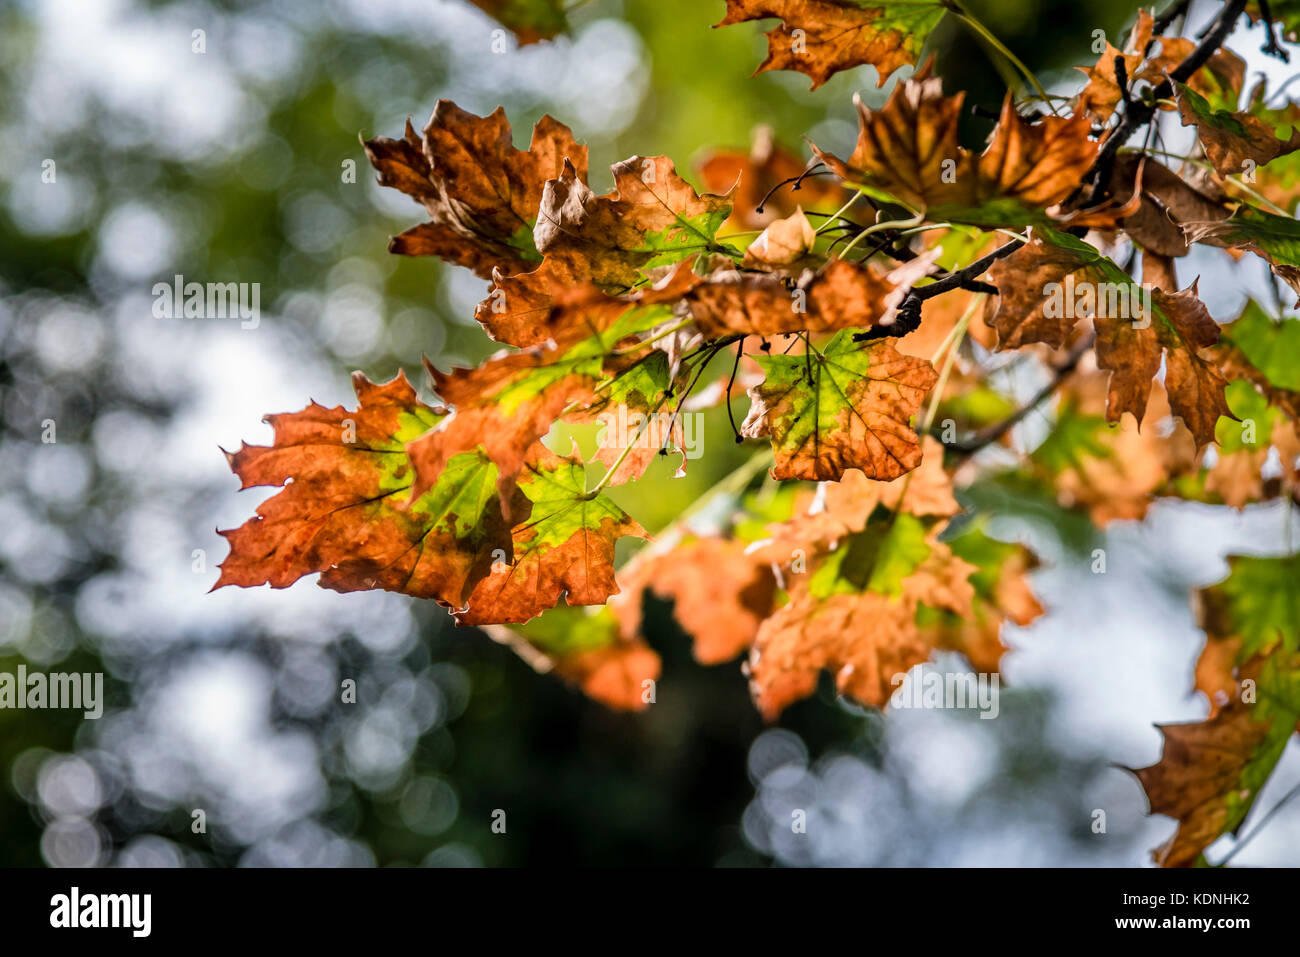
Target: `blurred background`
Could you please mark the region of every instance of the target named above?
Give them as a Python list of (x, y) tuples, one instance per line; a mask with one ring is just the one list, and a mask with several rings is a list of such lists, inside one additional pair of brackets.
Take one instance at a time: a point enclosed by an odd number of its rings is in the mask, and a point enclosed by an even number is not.
[[(0, 7), (0, 671), (104, 671), (109, 705), (98, 721), (75, 712), (0, 710), (0, 863), (11, 866), (578, 865), (1141, 865), (1174, 823), (1148, 817), (1137, 781), (1110, 763), (1144, 766), (1160, 753), (1153, 722), (1200, 719), (1208, 707), (1188, 690), (1200, 642), (1186, 590), (1222, 577), (1226, 552), (1282, 548), (1282, 513), (1161, 503), (1144, 523), (1114, 524), (1105, 538), (1109, 573), (1095, 576), (1076, 524), (1053, 509), (998, 508), (996, 531), (1031, 543), (1045, 561), (1033, 581), (1050, 613), (1029, 628), (1009, 631), (1000, 721), (980, 721), (974, 712), (867, 712), (838, 701), (828, 687), (765, 729), (750, 704), (739, 664), (699, 668), (665, 606), (650, 603), (649, 640), (666, 658), (658, 703), (642, 715), (610, 714), (429, 604), (386, 593), (338, 595), (304, 580), (286, 591), (209, 589), (227, 548), (213, 530), (241, 524), (266, 491), (239, 492), (219, 448), (270, 441), (262, 414), (351, 401), (349, 369), (383, 381), (401, 368), (422, 385), (421, 353), (443, 366), (479, 360), (492, 349), (471, 317), (486, 285), (463, 270), (388, 255), (386, 237), (425, 218), (405, 196), (376, 186), (357, 136), (398, 135), (408, 115), (419, 129), (440, 96), (482, 115), (504, 104), (521, 145), (543, 111), (569, 124), (591, 147), (593, 188), (608, 189), (607, 165), (633, 153), (668, 154), (687, 175), (708, 147), (746, 148), (758, 122), (805, 156), (804, 134), (825, 148), (846, 150), (855, 137), (851, 93), (881, 102), (870, 67), (842, 74), (813, 95), (797, 73), (751, 75), (766, 45), (756, 23), (715, 30), (721, 0), (594, 0), (574, 5), (571, 36), (494, 55), (491, 19), (460, 0), (225, 0), (19, 0)], [(1058, 92), (1078, 89), (1096, 28), (1118, 43), (1137, 5), (1124, 0), (973, 0), (970, 6)], [(151, 287), (178, 274), (201, 281), (261, 283), (262, 321), (154, 318)], [(618, 489), (622, 502), (653, 531), (743, 459), (724, 425), (686, 477)], [(1184, 264), (1219, 320), (1265, 289), (1263, 271), (1205, 250)], [(944, 75), (990, 109), (1001, 103), (1003, 80), (970, 37), (946, 28), (934, 40)], [(1282, 812), (1233, 862), (1300, 865), (1300, 805)], [(1295, 740), (1258, 805), (1266, 809), (1300, 780)], [(1285, 66), (1260, 57), (1258, 28), (1229, 44), (1256, 69), (1283, 78)], [(357, 681), (357, 704), (339, 703), (340, 682)], [(792, 833), (791, 809), (808, 811), (807, 834)], [(1195, 2), (1192, 25), (1203, 23), (1219, 4)], [(1106, 810), (1106, 833), (1093, 833), (1094, 809)], [(506, 833), (490, 828), (497, 810), (506, 811)], [(58, 441), (40, 441), (50, 419)]]

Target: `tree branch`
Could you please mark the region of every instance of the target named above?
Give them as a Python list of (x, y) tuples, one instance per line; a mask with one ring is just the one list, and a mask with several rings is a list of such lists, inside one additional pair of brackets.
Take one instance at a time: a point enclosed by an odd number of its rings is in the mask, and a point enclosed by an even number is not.
[(1020, 422), (1050, 396), (1075, 369), (1087, 351), (1091, 349), (1095, 340), (1095, 333), (1088, 333), (1072, 348), (1060, 365), (1055, 367), (1052, 379), (1037, 392), (1027, 403), (1006, 419), (980, 430), (967, 441), (950, 445), (951, 450), (966, 456), (972, 455), (988, 445), (998, 440)]
[(1138, 129), (1150, 122), (1156, 112), (1158, 100), (1169, 97), (1173, 92), (1173, 82), (1186, 82), (1217, 51), (1233, 28), (1246, 5), (1246, 0), (1229, 0), (1203, 39), (1188, 57), (1173, 70), (1166, 79), (1153, 89), (1148, 102), (1129, 101), (1129, 108), (1125, 110), (1123, 119), (1103, 144), (1085, 181), (1092, 180), (1092, 186), (1085, 206), (1096, 206), (1101, 200), (1108, 187), (1115, 160), (1119, 150)]
[(921, 321), (921, 306), (924, 301), (956, 288), (964, 288), (979, 292), (996, 292), (996, 287), (977, 280), (994, 262), (1011, 254), (1024, 244), (1022, 240), (1013, 240), (964, 268), (928, 285), (911, 290), (898, 308), (895, 321), (887, 326), (877, 326), (864, 332), (853, 334), (853, 341), (864, 341), (905, 335), (915, 330)]

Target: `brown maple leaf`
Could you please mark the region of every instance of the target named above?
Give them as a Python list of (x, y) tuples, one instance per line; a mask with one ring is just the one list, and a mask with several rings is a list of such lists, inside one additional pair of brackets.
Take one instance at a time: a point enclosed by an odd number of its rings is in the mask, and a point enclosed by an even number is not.
[[(1295, 725), (1295, 713), (1283, 705), (1273, 719), (1264, 714), (1266, 698), (1255, 704), (1235, 695), (1206, 721), (1158, 726), (1164, 740), (1161, 758), (1155, 765), (1133, 770), (1145, 792), (1152, 812), (1175, 818), (1179, 824), (1173, 836), (1153, 853), (1156, 863), (1163, 867), (1196, 866), (1206, 848), (1227, 831), (1235, 830), (1260, 791), (1247, 785), (1248, 769), (1255, 762), (1265, 762), (1270, 771), (1281, 749), (1267, 744), (1276, 733), (1271, 727), (1272, 720), (1291, 720), (1283, 730), (1282, 743)], [(1240, 668), (1241, 677), (1255, 679), (1266, 664), (1257, 657)], [(1292, 660), (1289, 668), (1300, 667), (1300, 661)]]
[(611, 601), (625, 638), (637, 637), (642, 627), (643, 593), (648, 589), (660, 598), (673, 601), (673, 615), (684, 632), (693, 638), (694, 658), (702, 664), (710, 665), (731, 661), (751, 645), (763, 621), (772, 613), (776, 592), (776, 580), (769, 564), (747, 552), (744, 542), (716, 537), (683, 542), (668, 552), (639, 554), (619, 575), (622, 593)]
[(767, 32), (768, 54), (754, 74), (777, 68), (803, 72), (811, 78), (815, 90), (837, 72), (866, 64), (876, 67), (880, 87), (895, 69), (914, 63), (927, 35), (943, 14), (945, 6), (937, 0), (914, 2), (884, 0), (868, 5), (837, 0), (726, 0), (727, 10), (718, 27), (754, 20), (779, 17), (784, 23)]
[(513, 145), (511, 130), (502, 107), (482, 118), (463, 110), (447, 99), (439, 101), (421, 137), (417, 137), (408, 119), (403, 139), (380, 137), (363, 142), (368, 159), (379, 172), (378, 182), (405, 192), (425, 207), (431, 219), (391, 239), (390, 251), (400, 255), (432, 255), (469, 268), (484, 278), (490, 278), (495, 268), (506, 274), (531, 268), (542, 260), (532, 238), (545, 183), (568, 167), (575, 178), (586, 177), (587, 148), (576, 143), (569, 128), (546, 115), (535, 126), (529, 150), (520, 152)]
[[(1190, 56), (1197, 44), (1186, 37), (1154, 37), (1154, 19), (1148, 11), (1142, 9), (1122, 52), (1108, 43), (1093, 68), (1079, 68), (1089, 79), (1076, 101), (1076, 112), (1088, 112), (1103, 122), (1109, 119), (1122, 99), (1114, 61), (1122, 56), (1130, 89), (1137, 80), (1158, 86), (1168, 73)], [(1189, 84), (1199, 92), (1210, 93), (1219, 89), (1239, 94), (1245, 78), (1245, 61), (1230, 51), (1222, 48), (1215, 51), (1205, 65), (1193, 75)]]
[(860, 265), (834, 257), (818, 270), (805, 270), (796, 282), (789, 283), (772, 274), (726, 270), (713, 273), (708, 280), (695, 285), (683, 298), (699, 332), (708, 338), (731, 334), (768, 336), (796, 331), (831, 332), (849, 328), (864, 329), (889, 326), (895, 321), (898, 308), (916, 280), (931, 272), (934, 256), (926, 253), (885, 272), (872, 265)]
[[(1128, 215), (1117, 218), (1115, 225), (1126, 231), (1132, 240), (1148, 252), (1175, 258), (1186, 255), (1189, 247), (1182, 225), (1186, 223), (1215, 221), (1225, 219), (1229, 214), (1221, 188), (1202, 177), (1185, 178), (1150, 158), (1142, 158), (1134, 154), (1124, 154), (1116, 159), (1110, 189), (1115, 205)], [(1139, 200), (1135, 209), (1131, 203), (1134, 198)]]
[(978, 568), (954, 555), (947, 545), (937, 541), (938, 527), (928, 536), (929, 554), (902, 582), (899, 596), (868, 591), (818, 596), (809, 591), (808, 576), (801, 576), (790, 586), (790, 601), (770, 616), (759, 629), (747, 665), (752, 696), (763, 717), (772, 721), (791, 703), (812, 693), (821, 670), (833, 672), (838, 691), (865, 705), (884, 708), (901, 675), (927, 660), (948, 636), (942, 628), (917, 626), (917, 611), (921, 604), (960, 616), (970, 616), (975, 592), (968, 578)]
[(631, 287), (645, 278), (642, 269), (671, 264), (717, 248), (715, 235), (731, 209), (731, 196), (700, 195), (677, 174), (669, 158), (633, 156), (611, 167), (616, 187), (610, 194), (596, 195), (585, 183), (578, 170), (566, 162), (563, 170), (545, 185), (534, 235), (537, 250), (567, 267), (572, 275), (589, 279), (601, 285)]
[(775, 272), (785, 272), (809, 259), (816, 241), (816, 232), (800, 207), (788, 217), (775, 220), (766, 226), (746, 249), (743, 261), (743, 266)]
[(945, 97), (940, 78), (928, 76), (928, 68), (896, 87), (883, 107), (874, 111), (855, 97), (860, 127), (856, 147), (846, 162), (813, 146), (817, 155), (845, 180), (885, 192), (919, 210), (941, 210), (945, 219), (993, 215), (980, 209), (992, 199), (1015, 200), (1029, 208), (1044, 208), (1058, 203), (1074, 193), (1096, 157), (1097, 144), (1089, 138), (1090, 121), (1081, 114), (1068, 117), (1049, 116), (1031, 123), (1018, 114), (1009, 95), (986, 149), (977, 156), (960, 145), (958, 131), (965, 93)]
[(954, 496), (952, 480), (943, 467), (943, 445), (930, 435), (922, 439), (923, 457), (919, 466), (902, 477), (888, 481), (871, 480), (857, 469), (847, 470), (839, 481), (822, 482), (808, 509), (769, 527), (770, 538), (755, 547), (754, 554), (776, 564), (788, 564), (794, 555), (807, 556), (864, 529), (877, 508), (920, 516), (951, 517), (961, 510)]
[(1132, 300), (1139, 290), (1125, 274), (1092, 247), (1072, 236), (1038, 229), (1033, 240), (993, 266), (990, 276), (999, 290), (999, 305), (993, 323), (999, 334), (999, 349), (1011, 349), (1039, 341), (1060, 349), (1077, 323), (1091, 313), (1096, 335), (1096, 355), (1099, 366), (1112, 372), (1106, 418), (1115, 423), (1128, 411), (1141, 423), (1153, 380), (1165, 354), (1166, 387), (1173, 410), (1188, 426), (1200, 446), (1212, 442), (1218, 417), (1230, 414), (1224, 397), (1225, 379), (1200, 352), (1218, 341), (1219, 329), (1196, 294), (1196, 284), (1178, 293), (1149, 290), (1150, 304), (1135, 307)]
[[(1190, 95), (1186, 89), (1180, 89), (1177, 98), (1182, 125), (1196, 127), (1199, 140), (1216, 171), (1221, 175), (1253, 174), (1256, 167), (1264, 165), (1277, 158), (1300, 150), (1300, 130), (1293, 126), (1290, 135), (1283, 140), (1276, 135), (1274, 125), (1247, 111), (1215, 111), (1202, 99), (1196, 98), (1194, 89)], [(1289, 118), (1296, 119), (1293, 111)], [(1249, 182), (1254, 175), (1248, 175)]]

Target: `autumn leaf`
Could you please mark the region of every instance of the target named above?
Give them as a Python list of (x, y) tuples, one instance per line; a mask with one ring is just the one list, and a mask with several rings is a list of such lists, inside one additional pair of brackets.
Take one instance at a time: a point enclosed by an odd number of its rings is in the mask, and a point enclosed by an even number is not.
[(1166, 867), (1183, 867), (1203, 863), (1202, 851), (1221, 836), (1238, 830), (1275, 765), (1300, 716), (1300, 662), (1290, 661), (1285, 674), (1271, 660), (1252, 680), (1258, 680), (1260, 700), (1252, 705), (1235, 700), (1206, 722), (1159, 725), (1164, 741), (1160, 762), (1135, 771), (1146, 793), (1151, 812), (1168, 815), (1180, 822), (1176, 832), (1153, 856), (1157, 864)]
[(875, 0), (869, 3), (852, 0), (726, 0), (727, 10), (717, 27), (776, 17), (784, 22), (768, 31), (768, 55), (754, 74), (778, 68), (799, 71), (810, 77), (814, 91), (837, 72), (866, 64), (877, 68), (879, 86), (883, 86), (892, 71), (915, 62), (927, 38), (949, 7), (940, 0)]
[(622, 593), (611, 601), (625, 638), (635, 638), (641, 631), (644, 593), (647, 589), (660, 598), (673, 603), (673, 615), (683, 631), (693, 639), (694, 659), (707, 666), (731, 661), (751, 646), (761, 624), (773, 611), (777, 585), (770, 564), (748, 553), (744, 543), (735, 539), (706, 538), (687, 541), (659, 554), (648, 550), (640, 554), (618, 575)]
[(731, 197), (706, 193), (701, 196), (677, 174), (669, 158), (634, 156), (612, 166), (616, 188), (611, 193), (598, 196), (584, 184), (579, 170), (567, 162), (560, 174), (546, 183), (534, 233), (536, 249), (568, 268), (573, 276), (589, 279), (601, 285), (630, 287), (643, 280), (648, 268), (676, 263), (707, 251), (732, 252), (716, 243), (716, 232), (731, 210)]
[(970, 551), (991, 561), (979, 589), (971, 581), (981, 567), (966, 560), (937, 538), (943, 524), (930, 527), (919, 517), (901, 512), (890, 519), (873, 522), (848, 537), (805, 575), (798, 575), (789, 587), (790, 600), (761, 626), (748, 662), (751, 692), (760, 711), (770, 721), (793, 702), (812, 693), (821, 670), (833, 671), (838, 690), (863, 704), (884, 708), (900, 676), (941, 648), (969, 654), (985, 668), (995, 671), (1001, 654), (1000, 629), (1004, 616), (1013, 615), (1026, 624), (1041, 611), (1027, 587), (1015, 583), (1029, 565), (1016, 546)]
[(1150, 307), (1141, 301), (1144, 291), (1126, 273), (1090, 245), (1070, 235), (1037, 227), (1033, 240), (993, 266), (990, 277), (999, 290), (999, 305), (993, 323), (999, 334), (999, 348), (1006, 350), (1037, 342), (1060, 348), (1080, 318), (1091, 317), (1096, 331), (1097, 363), (1111, 372), (1106, 419), (1116, 423), (1126, 411), (1142, 422), (1153, 378), (1160, 369), (1162, 352), (1166, 358), (1166, 387), (1173, 412), (1185, 421), (1200, 446), (1212, 442), (1218, 417), (1230, 413), (1223, 396), (1226, 380), (1200, 353), (1218, 340), (1218, 327), (1196, 295), (1196, 285), (1177, 293), (1149, 290)]
[(1265, 259), (1274, 273), (1300, 295), (1300, 222), (1288, 216), (1280, 216), (1249, 207), (1242, 207), (1229, 219), (1214, 222), (1188, 223), (1183, 226), (1189, 242), (1204, 242), (1235, 250), (1246, 250), (1256, 253)]
[[(576, 411), (594, 402), (617, 344), (654, 327), (672, 316), (670, 302), (677, 292), (651, 289), (641, 295), (624, 298), (607, 296), (590, 286), (581, 286), (566, 290), (552, 306), (545, 324), (546, 344), (522, 351), (498, 354), (475, 369), (455, 369), (445, 373), (426, 363), (437, 394), (455, 408), (455, 413), (409, 445), (409, 452), (416, 471), (415, 495), (433, 484), (452, 456), (480, 448), (499, 469), (503, 512), (509, 513), (515, 475), (522, 469), (527, 451), (565, 411)], [(622, 371), (616, 362), (612, 373)]]
[(1248, 381), (1274, 407), (1282, 411), (1292, 420), (1300, 423), (1300, 318), (1274, 319), (1252, 300), (1247, 303), (1239, 317), (1223, 327), (1220, 342), (1213, 350), (1213, 359), (1227, 377)]
[(639, 479), (656, 458), (674, 453), (678, 461), (677, 476), (684, 475), (686, 466), (685, 435), (681, 417), (666, 413), (660, 418), (656, 418), (666, 398), (676, 389), (686, 387), (686, 377), (680, 373), (674, 377), (666, 352), (656, 349), (629, 362), (599, 395), (596, 401), (566, 416), (564, 421), (572, 423), (596, 423), (600, 426), (594, 459), (610, 469), (608, 484), (617, 485)]
[(581, 282), (563, 262), (548, 258), (534, 271), (510, 274), (494, 268), (488, 296), (476, 306), (475, 318), (493, 340), (522, 349), (542, 346), (550, 340), (551, 332), (548, 323), (557, 298)]
[(764, 382), (750, 389), (751, 409), (740, 431), (748, 438), (770, 437), (777, 460), (771, 474), (778, 479), (838, 480), (849, 468), (858, 468), (869, 478), (892, 480), (916, 467), (921, 461), (920, 442), (908, 423), (939, 376), (928, 361), (901, 355), (887, 339), (857, 344), (849, 333), (841, 330), (821, 349), (813, 348), (804, 355), (755, 357), (766, 376)]
[(839, 480), (821, 483), (809, 510), (769, 527), (769, 536), (756, 553), (776, 563), (786, 563), (795, 552), (805, 554), (834, 544), (857, 532), (863, 531), (878, 508), (916, 516), (951, 517), (960, 510), (950, 477), (944, 468), (942, 444), (929, 435), (922, 439), (923, 456), (919, 466), (901, 477), (888, 481), (871, 480), (857, 469), (847, 470)]
[(1220, 175), (1254, 174), (1256, 167), (1263, 166), (1278, 157), (1300, 150), (1300, 131), (1293, 127), (1288, 138), (1279, 138), (1275, 133), (1275, 125), (1249, 112), (1217, 109), (1193, 89), (1179, 83), (1177, 87), (1177, 100), (1183, 126), (1194, 126), (1207, 155)]
[(1196, 183), (1148, 157), (1139, 158), (1136, 154), (1122, 154), (1115, 163), (1110, 184), (1110, 193), (1118, 207), (1129, 206), (1136, 193), (1138, 204), (1136, 209), (1116, 222), (1143, 251), (1174, 258), (1185, 256), (1190, 248), (1182, 224), (1215, 221), (1227, 218), (1229, 212), (1222, 190), (1215, 184), (1199, 177)]
[(657, 653), (639, 639), (625, 640), (620, 635), (618, 622), (609, 607), (593, 608), (560, 604), (527, 622), (511, 626), (489, 624), (477, 626), (496, 641), (509, 647), (540, 673), (550, 673), (577, 687), (594, 700), (614, 710), (642, 711), (653, 701), (653, 695), (646, 692), (660, 676), (661, 662)]
[(1222, 835), (1239, 831), (1300, 719), (1300, 601), (1300, 559), (1231, 556), (1229, 577), (1201, 594), (1202, 622), (1218, 652), (1225, 646), (1235, 652), (1236, 681), (1229, 699), (1207, 722), (1161, 726), (1165, 746), (1159, 763), (1136, 771), (1154, 812), (1173, 816), (1179, 823), (1174, 836), (1154, 853), (1161, 866), (1189, 866), (1203, 861), (1202, 852)]
[(716, 272), (685, 294), (684, 302), (698, 329), (708, 338), (730, 334), (769, 336), (789, 332), (830, 332), (848, 328), (865, 329), (890, 326), (896, 319), (897, 309), (916, 281), (931, 271), (933, 256), (920, 255), (887, 271), (871, 265), (859, 265), (834, 257), (818, 270), (807, 270), (792, 284), (772, 274), (728, 270)]
[(1107, 421), (1108, 374), (1094, 365), (1084, 364), (1062, 384), (1050, 431), (1030, 455), (1030, 468), (1049, 482), (1062, 507), (1085, 510), (1095, 526), (1103, 527), (1113, 521), (1144, 519), (1156, 496), (1166, 492), (1172, 479), (1190, 470), (1196, 459), (1196, 443), (1184, 424), (1173, 422), (1166, 435), (1162, 425), (1172, 414), (1163, 384), (1153, 381), (1145, 416), (1145, 428), (1130, 416), (1112, 424)]
[(970, 522), (956, 537), (946, 538), (945, 543), (955, 557), (973, 567), (968, 579), (974, 591), (969, 615), (962, 615), (940, 608), (923, 607), (917, 618), (921, 628), (938, 632), (935, 642), (938, 647), (962, 653), (979, 672), (998, 673), (1006, 646), (1002, 638), (1003, 627), (1008, 620), (1023, 628), (1031, 623), (1045, 611), (1033, 591), (1028, 575), (1038, 566), (1038, 558), (1024, 545), (998, 540), (987, 533), (985, 521)]
[(266, 417), (276, 433), (273, 446), (244, 446), (228, 457), (244, 488), (265, 485), (284, 487), (260, 506), (255, 517), (236, 529), (222, 532), (232, 546), (214, 588), (226, 585), (286, 587), (305, 575), (320, 571), (320, 585), (339, 591), (382, 588), (459, 606), (474, 583), (488, 572), (494, 553), (509, 557), (510, 538), (496, 498), (497, 468), (480, 453), (471, 451), (452, 457), (435, 485), (413, 498), (414, 471), (404, 447), (443, 419), (446, 411), (423, 404), (403, 374), (379, 386), (359, 374), (353, 376), (359, 404), (355, 411), (312, 404), (300, 412)]
[(487, 13), (513, 33), (521, 46), (547, 40), (567, 31), (569, 27), (562, 0), (469, 0), (473, 4)]
[[(1191, 55), (1195, 46), (1194, 41), (1179, 37), (1154, 37), (1154, 19), (1148, 11), (1140, 10), (1123, 52), (1107, 43), (1095, 66), (1080, 69), (1088, 78), (1088, 82), (1077, 98), (1076, 109), (1080, 112), (1087, 112), (1104, 122), (1110, 118), (1123, 97), (1115, 67), (1116, 57), (1122, 57), (1125, 67), (1125, 76), (1131, 85), (1139, 80), (1154, 86), (1160, 84), (1170, 72)], [(1213, 52), (1207, 62), (1191, 77), (1188, 85), (1195, 91), (1220, 103), (1236, 105), (1244, 80), (1246, 63), (1230, 50), (1218, 49)]]
[(512, 529), (513, 562), (495, 564), (490, 574), (475, 585), (465, 608), (453, 612), (462, 624), (526, 622), (553, 607), (563, 597), (568, 605), (600, 605), (618, 591), (613, 563), (615, 542), (622, 536), (647, 537), (643, 528), (603, 494), (590, 495), (586, 492), (584, 464), (576, 457), (559, 457), (538, 443), (530, 449), (517, 487), (529, 505)]
[(944, 96), (941, 80), (924, 71), (896, 87), (883, 107), (874, 111), (855, 98), (859, 119), (859, 137), (847, 162), (813, 147), (818, 156), (842, 178), (885, 200), (901, 201), (935, 219), (992, 227), (1017, 227), (1049, 220), (1045, 208), (1061, 202), (1075, 191), (1096, 157), (1097, 145), (1089, 138), (1090, 122), (1083, 114), (1067, 117), (1048, 116), (1031, 123), (1019, 115), (1008, 95), (987, 148), (978, 156), (961, 146), (957, 136), (965, 95)]
[(746, 249), (743, 262), (746, 267), (775, 271), (782, 267), (790, 267), (809, 258), (816, 241), (816, 232), (800, 207), (790, 217), (776, 220), (766, 226)]
[(503, 108), (483, 118), (464, 111), (449, 100), (440, 100), (421, 136), (417, 137), (409, 121), (403, 139), (380, 137), (363, 142), (369, 160), (379, 173), (379, 183), (402, 191), (424, 206), (431, 219), (391, 239), (390, 251), (400, 255), (432, 255), (469, 268), (483, 278), (491, 278), (494, 268), (506, 274), (534, 268), (542, 258), (532, 238), (545, 183), (569, 169), (575, 179), (586, 176), (587, 148), (576, 143), (569, 128), (546, 115), (536, 124), (528, 151), (516, 150)]

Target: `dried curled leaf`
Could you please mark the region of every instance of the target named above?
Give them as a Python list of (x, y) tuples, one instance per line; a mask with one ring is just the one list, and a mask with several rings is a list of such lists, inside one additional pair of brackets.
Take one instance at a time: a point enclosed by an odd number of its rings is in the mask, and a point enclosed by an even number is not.
[(584, 182), (580, 170), (567, 162), (557, 176), (546, 183), (533, 235), (536, 249), (566, 268), (572, 276), (589, 279), (601, 285), (630, 287), (645, 277), (644, 270), (681, 261), (717, 248), (716, 233), (732, 209), (730, 195), (699, 194), (678, 175), (669, 158), (634, 156), (612, 166), (616, 188), (611, 193), (597, 196)]
[(727, 10), (717, 27), (755, 20), (778, 17), (783, 23), (767, 32), (769, 54), (754, 74), (774, 69), (801, 71), (812, 79), (812, 89), (817, 89), (837, 72), (866, 64), (876, 67), (880, 87), (895, 69), (915, 62), (930, 32), (934, 29), (948, 7), (942, 0), (873, 0), (869, 3), (852, 0), (726, 0)]
[[(1127, 214), (1115, 222), (1147, 253), (1176, 258), (1188, 254), (1189, 245), (1181, 225), (1188, 223), (1219, 221), (1230, 215), (1221, 189), (1204, 178), (1185, 177), (1148, 157), (1139, 158), (1136, 154), (1121, 154), (1113, 169), (1110, 191), (1115, 203)], [(1128, 210), (1135, 198), (1137, 202), (1136, 209)]]
[(1206, 99), (1190, 87), (1178, 84), (1177, 99), (1183, 126), (1194, 126), (1209, 158), (1220, 175), (1249, 174), (1252, 180), (1256, 167), (1265, 165), (1276, 158), (1300, 150), (1300, 130), (1292, 127), (1290, 136), (1284, 139), (1274, 134), (1275, 125), (1249, 112), (1243, 111), (1215, 109)]
[(491, 278), (494, 269), (508, 274), (532, 268), (542, 260), (532, 237), (545, 182), (561, 175), (566, 166), (576, 179), (586, 176), (587, 148), (576, 143), (569, 128), (546, 115), (535, 125), (529, 150), (520, 152), (513, 145), (511, 130), (502, 107), (483, 118), (463, 110), (449, 100), (440, 100), (421, 136), (417, 137), (408, 119), (403, 139), (380, 137), (363, 142), (368, 159), (379, 173), (379, 184), (399, 189), (424, 206), (431, 219), (391, 239), (389, 251), (401, 255), (432, 255), (471, 269), (482, 278)]
[(801, 331), (818, 332), (886, 327), (896, 321), (896, 311), (915, 281), (930, 272), (933, 256), (919, 256), (888, 271), (835, 258), (816, 271), (806, 269), (796, 282), (788, 282), (773, 274), (722, 270), (695, 286), (684, 296), (685, 305), (700, 332), (710, 338), (734, 333), (764, 336)]
[(1021, 226), (1046, 219), (1045, 208), (1058, 203), (1075, 191), (1096, 157), (1097, 145), (1090, 137), (1090, 121), (1082, 114), (1069, 117), (1048, 116), (1031, 123), (1019, 115), (1008, 95), (987, 148), (978, 156), (961, 146), (957, 135), (965, 95), (944, 96), (941, 80), (923, 72), (896, 87), (883, 107), (874, 111), (855, 98), (859, 119), (859, 137), (847, 162), (813, 147), (820, 159), (847, 181), (929, 213), (931, 218), (987, 226)]
[(1204, 242), (1234, 250), (1251, 251), (1263, 257), (1270, 265), (1271, 271), (1300, 295), (1300, 222), (1289, 216), (1279, 216), (1249, 207), (1242, 207), (1229, 219), (1211, 222), (1188, 223), (1183, 226), (1188, 242)]
[(920, 441), (908, 423), (939, 376), (928, 361), (901, 355), (887, 339), (857, 344), (850, 334), (841, 330), (823, 348), (800, 355), (756, 357), (767, 378), (749, 391), (752, 405), (741, 431), (747, 438), (771, 437), (776, 459), (771, 475), (779, 479), (838, 480), (847, 469), (858, 468), (869, 478), (892, 480), (915, 468), (921, 461)]
[[(1148, 11), (1141, 9), (1122, 52), (1108, 43), (1094, 67), (1080, 69), (1089, 79), (1076, 102), (1077, 111), (1089, 113), (1104, 122), (1111, 117), (1122, 98), (1115, 66), (1116, 58), (1123, 58), (1125, 75), (1131, 85), (1139, 80), (1154, 86), (1160, 84), (1171, 71), (1192, 53), (1196, 43), (1184, 37), (1154, 37), (1154, 19)], [(1221, 48), (1193, 75), (1188, 86), (1215, 101), (1235, 104), (1244, 83), (1245, 62), (1231, 51)]]

